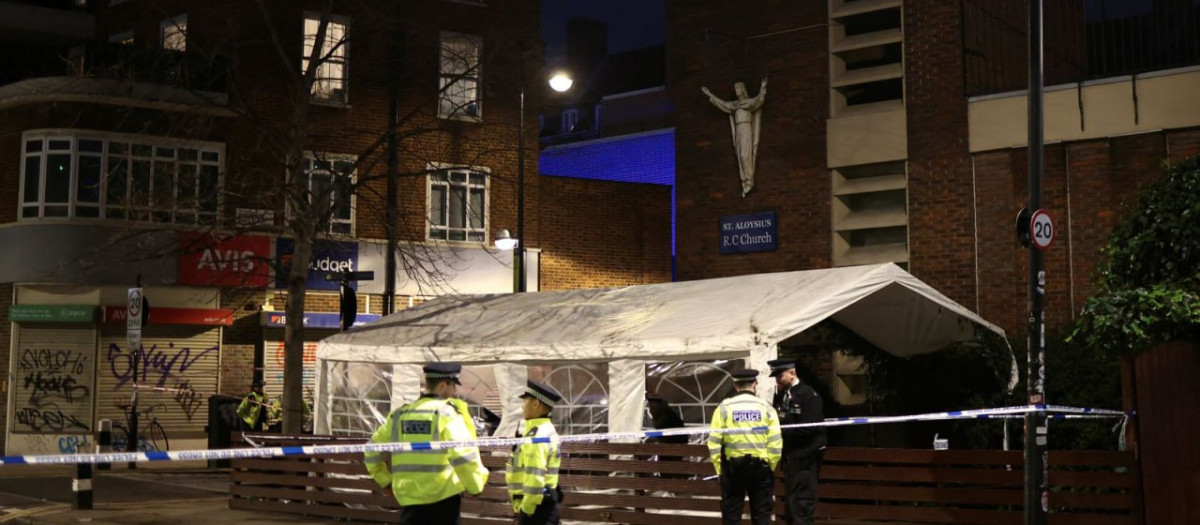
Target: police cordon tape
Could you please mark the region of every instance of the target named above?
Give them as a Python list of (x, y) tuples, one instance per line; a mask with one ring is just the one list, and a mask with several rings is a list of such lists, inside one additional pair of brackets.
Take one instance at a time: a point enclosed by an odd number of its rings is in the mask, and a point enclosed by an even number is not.
[[(163, 387), (136, 385), (132, 385), (135, 390), (144, 390), (167, 393), (174, 394), (190, 394), (210, 396), (216, 394), (209, 392), (205, 392), (188, 389), (179, 389)], [(270, 408), (270, 403), (266, 403), (253, 400), (249, 400), (242, 398), (244, 401)], [(227, 396), (231, 398), (237, 399), (235, 396)]]
[[(715, 431), (707, 426), (648, 431), (584, 434), (548, 437), (492, 438), (456, 441), (414, 442), (344, 445), (322, 445), (154, 452), (137, 452), (65, 455), (15, 455), (0, 458), (0, 465), (23, 464), (61, 464), (218, 460), (330, 454), (352, 454), (368, 452), (401, 452), (427, 450), (440, 450), (459, 447), (503, 448), (532, 443), (585, 443), (710, 433)], [(1040, 405), (1029, 405), (999, 408), (955, 411), (899, 416), (861, 417), (828, 419), (823, 422), (784, 425), (780, 428), (824, 427), (921, 421), (1004, 418), (1042, 411), (1050, 415), (1085, 415), (1109, 418), (1128, 417), (1125, 413), (1116, 410)], [(767, 426), (738, 429), (719, 429), (714, 432), (737, 434), (766, 432)]]

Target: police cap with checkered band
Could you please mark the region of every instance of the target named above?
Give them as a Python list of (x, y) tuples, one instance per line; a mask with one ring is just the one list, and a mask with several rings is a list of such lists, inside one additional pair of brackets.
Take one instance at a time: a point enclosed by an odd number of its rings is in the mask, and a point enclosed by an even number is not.
[(427, 382), (447, 379), (451, 380), (460, 385), (462, 384), (459, 378), (461, 372), (462, 366), (456, 363), (439, 362), (427, 364), (422, 368)]
[(749, 369), (733, 372), (731, 375), (735, 383), (746, 383), (748, 382), (757, 381), (759, 374), (758, 370)]
[(518, 397), (525, 398), (533, 398), (538, 400), (547, 406), (553, 408), (556, 404), (562, 400), (562, 395), (551, 386), (535, 381), (529, 380), (524, 393)]

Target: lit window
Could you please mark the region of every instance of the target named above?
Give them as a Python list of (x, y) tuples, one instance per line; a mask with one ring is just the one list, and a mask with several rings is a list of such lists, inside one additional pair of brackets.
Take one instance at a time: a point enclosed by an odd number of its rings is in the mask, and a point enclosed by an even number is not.
[(453, 33), (442, 33), (441, 38), (440, 63), (440, 92), (439, 117), (475, 120), (481, 117), (479, 86), (480, 73), (479, 69), (480, 41), (477, 37)]
[(354, 198), (352, 186), (355, 178), (355, 158), (350, 156), (310, 154), (304, 160), (304, 171), (307, 178), (307, 188), (312, 202), (327, 201), (329, 205), (328, 220), (328, 227), (322, 229), (325, 233), (347, 235), (353, 234), (354, 211)]
[(466, 241), (485, 242), (487, 229), (487, 210), (488, 174), (477, 169), (461, 167), (457, 168), (438, 169), (429, 175), (429, 189), (430, 201), (429, 218), (430, 222), (428, 238), (455, 241)]
[(96, 218), (166, 223), (214, 225), (218, 223), (222, 149), (220, 144), (179, 142), (147, 137), (119, 135), (104, 136), (67, 133), (50, 135), (27, 133), (23, 143), (21, 191), (21, 220), (32, 220), (47, 218)]
[(174, 18), (165, 20), (160, 23), (160, 44), (163, 49), (178, 51), (186, 51), (187, 35), (187, 15), (181, 15)]
[[(347, 80), (347, 60), (349, 19), (344, 17), (330, 17), (326, 25), (324, 37), (320, 45), (316, 50), (316, 68), (311, 90), (313, 100), (343, 104), (348, 102), (346, 86)], [(310, 63), (317, 41), (317, 34), (321, 24), (320, 16), (307, 13), (304, 23), (304, 38), (302, 52), (302, 74), (309, 71)]]

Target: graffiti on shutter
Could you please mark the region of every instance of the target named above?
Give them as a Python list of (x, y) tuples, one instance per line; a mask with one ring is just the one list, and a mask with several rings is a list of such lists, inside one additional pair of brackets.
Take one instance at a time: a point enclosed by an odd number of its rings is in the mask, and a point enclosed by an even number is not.
[[(138, 403), (139, 411), (153, 408), (153, 417), (163, 428), (170, 440), (205, 437), (204, 428), (207, 423), (206, 399), (217, 391), (220, 365), (219, 352), (220, 328), (184, 325), (156, 326), (152, 325), (143, 329), (142, 342), (143, 354), (139, 356), (129, 351), (123, 326), (107, 326), (101, 336), (98, 406), (99, 417), (123, 423), (128, 415), (120, 406), (129, 404), (135, 379), (139, 386)], [(149, 421), (142, 419), (138, 426), (149, 425)], [(166, 391), (153, 391), (154, 386)]]
[(13, 432), (44, 434), (88, 434), (93, 430), (92, 409), (95, 391), (95, 329), (35, 327), (21, 326), (18, 343), (13, 352), (12, 398), (14, 419)]

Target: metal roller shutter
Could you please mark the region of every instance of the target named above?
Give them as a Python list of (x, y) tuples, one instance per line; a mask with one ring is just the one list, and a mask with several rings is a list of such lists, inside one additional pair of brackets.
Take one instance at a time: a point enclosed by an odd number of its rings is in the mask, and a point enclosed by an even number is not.
[(93, 327), (81, 328), (77, 325), (39, 323), (35, 325), (21, 325), (18, 329), (17, 347), (13, 353), (12, 372), (13, 432), (33, 434), (89, 434), (94, 430), (93, 407), (96, 392), (95, 375), (97, 367), (96, 344), (96, 332)]
[[(264, 392), (272, 399), (282, 399), (284, 378), (284, 352), (283, 329), (269, 329), (265, 331), (266, 339), (264, 343), (263, 378), (266, 382)], [(315, 387), (316, 367), (316, 355), (317, 341), (306, 341), (304, 345), (303, 362), (303, 397), (311, 405), (313, 401)], [(310, 339), (322, 339), (337, 332), (324, 330), (315, 330), (310, 328), (305, 330)]]
[[(154, 414), (172, 442), (205, 437), (204, 427), (207, 423), (207, 398), (217, 392), (220, 367), (219, 344), (221, 331), (218, 327), (185, 325), (153, 326), (143, 328), (142, 344), (146, 354), (138, 364), (139, 385), (143, 387), (139, 394), (139, 409), (154, 407)], [(127, 405), (131, 398), (134, 362), (128, 350), (124, 327), (108, 325), (101, 333), (98, 416), (122, 423), (127, 417), (117, 405)], [(176, 390), (169, 392), (152, 391), (145, 387), (158, 387)], [(144, 416), (138, 425), (149, 424)]]

